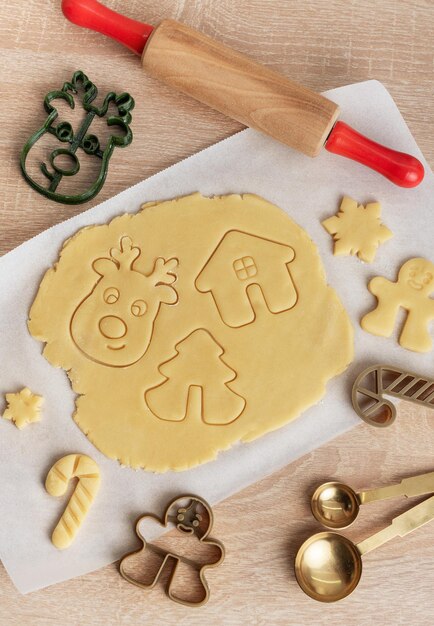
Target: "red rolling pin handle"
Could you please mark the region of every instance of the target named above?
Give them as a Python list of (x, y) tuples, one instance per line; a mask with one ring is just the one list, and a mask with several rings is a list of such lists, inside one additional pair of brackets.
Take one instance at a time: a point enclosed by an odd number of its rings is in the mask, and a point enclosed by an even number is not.
[[(197, 52), (202, 49), (205, 53), (187, 73), (177, 64), (176, 54), (168, 54), (179, 41), (168, 36), (162, 51), (156, 42), (153, 47), (158, 50), (157, 56), (153, 55), (153, 65), (158, 60), (158, 71), (154, 74), (184, 92), (234, 118), (269, 134), (308, 155), (315, 156), (323, 144), (329, 151), (356, 161), (378, 172), (397, 185), (408, 188), (417, 186), (424, 177), (424, 166), (414, 157), (404, 153), (394, 151), (365, 137), (341, 121), (335, 122), (339, 107), (326, 99), (270, 71), (191, 29), (169, 20), (164, 28), (158, 27), (142, 58), (142, 64), (150, 56), (149, 47), (168, 30), (179, 36), (184, 49), (182, 58), (190, 56), (190, 64), (195, 43)], [(62, 0), (62, 10), (67, 19), (78, 25), (95, 30), (116, 40), (141, 56), (149, 37), (154, 30), (152, 26), (132, 20), (109, 9), (95, 0)], [(216, 63), (220, 63), (220, 73), (224, 72), (226, 101), (214, 90), (198, 90), (199, 84), (208, 88), (207, 79), (216, 73)], [(285, 99), (292, 105), (287, 108), (283, 105), (277, 108), (275, 118), (266, 120), (267, 124), (255, 125), (258, 115), (267, 117), (272, 101)], [(319, 124), (315, 127), (309, 115), (320, 108), (328, 124), (328, 129), (323, 119), (316, 119)], [(238, 84), (229, 87), (230, 79), (235, 75), (248, 86), (243, 93)], [(185, 43), (189, 36), (191, 43), (190, 50)], [(315, 138), (309, 142), (309, 133), (314, 133)], [(329, 134), (324, 143), (324, 128)], [(315, 106), (307, 106), (314, 100)], [(263, 103), (269, 97), (271, 101)], [(330, 124), (334, 124), (330, 133)]]
[(66, 18), (70, 21), (80, 26), (91, 29), (109, 37), (117, 41), (128, 48), (136, 54), (141, 55), (147, 40), (154, 28), (146, 23), (141, 23), (119, 14), (104, 6), (95, 0), (62, 0), (62, 10)]
[(417, 186), (422, 180), (424, 176), (424, 168), (419, 160), (408, 154), (392, 150), (364, 136), (343, 122), (337, 121), (325, 144), (325, 148), (331, 152), (351, 159), (365, 165), (381, 174), (397, 185), (408, 188)]

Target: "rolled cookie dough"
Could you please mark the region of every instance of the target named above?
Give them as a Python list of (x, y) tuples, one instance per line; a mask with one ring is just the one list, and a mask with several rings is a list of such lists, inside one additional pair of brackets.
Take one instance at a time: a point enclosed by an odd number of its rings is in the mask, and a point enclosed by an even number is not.
[(248, 442), (289, 422), (322, 397), (328, 380), (343, 371), (353, 358), (353, 330), (347, 314), (334, 291), (328, 286), (317, 248), (304, 231), (280, 209), (255, 195), (204, 198), (199, 193), (174, 200), (144, 205), (139, 213), (122, 215), (106, 225), (84, 228), (64, 244), (58, 263), (46, 273), (30, 312), (29, 327), (32, 336), (46, 343), (44, 355), (54, 365), (65, 369), (78, 396), (74, 420), (100, 451), (126, 465), (156, 471), (183, 470), (208, 461), (238, 441)]

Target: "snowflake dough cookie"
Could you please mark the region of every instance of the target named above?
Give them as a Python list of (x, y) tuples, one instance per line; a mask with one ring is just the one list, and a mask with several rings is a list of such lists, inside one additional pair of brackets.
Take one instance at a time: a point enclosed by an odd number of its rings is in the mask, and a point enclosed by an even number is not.
[(19, 429), (23, 429), (27, 424), (40, 421), (40, 412), (44, 400), (42, 396), (33, 394), (30, 389), (26, 387), (17, 393), (8, 393), (5, 395), (8, 406), (3, 414), (3, 418), (13, 421)]
[(329, 234), (333, 235), (334, 242), (334, 255), (357, 255), (359, 259), (368, 263), (374, 260), (378, 246), (392, 237), (393, 233), (380, 221), (381, 209), (380, 202), (368, 203), (365, 207), (349, 197), (343, 197), (338, 214), (325, 220), (322, 224)]
[(397, 282), (393, 282), (381, 277), (374, 278), (369, 284), (369, 291), (377, 297), (378, 303), (376, 309), (365, 315), (361, 321), (361, 325), (363, 329), (375, 335), (389, 337), (393, 332), (399, 309), (402, 308), (408, 313), (399, 340), (400, 345), (407, 349), (418, 352), (428, 352), (433, 348), (428, 325), (434, 320), (434, 299), (430, 296), (434, 295), (434, 264), (424, 258), (413, 258), (403, 264), (399, 272)]
[(254, 195), (205, 198), (196, 194), (180, 199), (145, 205), (139, 213), (123, 215), (106, 224), (83, 229), (64, 244), (58, 263), (46, 273), (30, 312), (29, 329), (34, 337), (45, 342), (44, 356), (54, 365), (65, 369), (78, 396), (74, 420), (101, 452), (127, 465), (155, 471), (182, 470), (210, 460), (238, 441), (250, 441), (286, 424), (323, 397), (327, 381), (344, 370), (353, 358), (353, 330), (346, 311), (326, 280), (318, 251), (306, 233), (280, 209)]

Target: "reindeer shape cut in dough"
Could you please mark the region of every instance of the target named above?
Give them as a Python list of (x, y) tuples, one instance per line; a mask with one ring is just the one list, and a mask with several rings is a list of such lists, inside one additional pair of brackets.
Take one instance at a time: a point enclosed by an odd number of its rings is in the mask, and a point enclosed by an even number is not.
[[(143, 543), (143, 547), (139, 550), (127, 554), (120, 560), (120, 573), (125, 580), (145, 590), (151, 590), (157, 583), (165, 571), (171, 569), (165, 588), (166, 593), (171, 600), (187, 606), (201, 606), (209, 600), (210, 591), (205, 576), (205, 570), (220, 565), (224, 558), (224, 546), (218, 541), (208, 537), (213, 525), (213, 512), (207, 502), (197, 496), (189, 495), (182, 495), (171, 501), (167, 507), (162, 519), (152, 514), (142, 516), (136, 523), (136, 533)], [(148, 544), (141, 531), (141, 523), (146, 519), (156, 521), (160, 526), (176, 528), (175, 535), (169, 535)], [(134, 567), (136, 561), (140, 562), (140, 575)], [(186, 591), (186, 587), (190, 587), (190, 594)], [(162, 545), (166, 537), (166, 546)]]
[(173, 305), (178, 301), (177, 293), (172, 284), (176, 279), (174, 271), (178, 264), (177, 259), (173, 258), (166, 261), (162, 258), (156, 259), (152, 273), (147, 276), (134, 268), (134, 262), (140, 255), (141, 251), (138, 247), (134, 247), (130, 238), (126, 236), (121, 238), (119, 250), (113, 247), (110, 251), (110, 258), (98, 258), (93, 263), (93, 268), (100, 278), (90, 293), (77, 307), (72, 317), (70, 329), (72, 338), (77, 347), (90, 359), (101, 364), (114, 367), (124, 367), (134, 364), (146, 353), (152, 338), (155, 321), (162, 303)]

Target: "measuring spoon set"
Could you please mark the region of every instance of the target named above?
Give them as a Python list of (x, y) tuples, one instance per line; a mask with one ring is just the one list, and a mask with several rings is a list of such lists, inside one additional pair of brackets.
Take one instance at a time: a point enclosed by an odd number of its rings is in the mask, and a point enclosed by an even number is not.
[[(317, 533), (306, 540), (299, 549), (295, 561), (295, 573), (298, 584), (307, 595), (316, 600), (323, 602), (334, 602), (344, 598), (354, 591), (360, 580), (362, 572), (362, 556), (397, 537), (402, 537), (434, 519), (434, 495), (391, 520), (391, 524), (356, 545), (344, 536), (332, 531)], [(311, 507), (314, 517), (325, 526), (332, 529), (346, 528), (356, 520), (361, 505), (398, 496), (415, 497), (434, 493), (434, 472), (403, 479), (400, 483), (374, 489), (357, 492), (347, 485), (337, 482), (328, 482), (321, 485), (316, 489), (311, 499)]]

